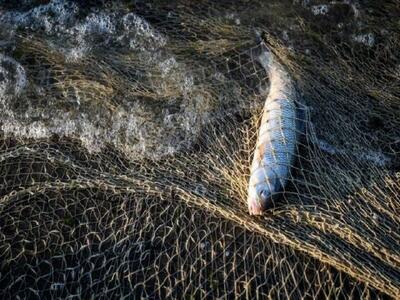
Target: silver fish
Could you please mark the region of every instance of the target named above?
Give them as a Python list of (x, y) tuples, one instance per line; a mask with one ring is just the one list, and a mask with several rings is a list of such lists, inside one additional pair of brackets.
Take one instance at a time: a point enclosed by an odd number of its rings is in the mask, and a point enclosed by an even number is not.
[(294, 159), (298, 135), (298, 121), (296, 103), (296, 94), (294, 85), (288, 74), (284, 69), (282, 65), (277, 62), (272, 53), (264, 47), (262, 54), (257, 58), (269, 74), (270, 82), (270, 89), (264, 107), (262, 119), (257, 143), (251, 168), (251, 173), (248, 190), (248, 206), (250, 214), (255, 215), (261, 214), (272, 203), (272, 197), (281, 191), (285, 186), (290, 176), (290, 172)]

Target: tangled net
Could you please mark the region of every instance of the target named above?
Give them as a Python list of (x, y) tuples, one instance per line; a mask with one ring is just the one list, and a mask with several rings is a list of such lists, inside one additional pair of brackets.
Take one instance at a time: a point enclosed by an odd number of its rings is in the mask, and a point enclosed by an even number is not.
[[(151, 62), (143, 60), (135, 43), (129, 51), (115, 47), (84, 48), (81, 44), (68, 49), (87, 49), (78, 55), (61, 51), (55, 35), (28, 27), (9, 29), (15, 19), (2, 18), (1, 68), (0, 195), (0, 298), (7, 298), (115, 298), (257, 298), (396, 298), (400, 293), (400, 179), (398, 154), (400, 148), (399, 35), (392, 34), (398, 27), (380, 17), (390, 15), (396, 5), (389, 2), (379, 9), (371, 5), (371, 31), (377, 23), (391, 31), (379, 37), (373, 46), (358, 45), (364, 40), (358, 36), (351, 42), (343, 32), (332, 28), (324, 17), (313, 16), (304, 8), (284, 2), (265, 4), (255, 2), (250, 10), (246, 1), (225, 5), (206, 2), (165, 4), (157, 1), (151, 4), (110, 4), (103, 9), (124, 14), (131, 12), (147, 21), (169, 40), (162, 43), (162, 55), (171, 54), (193, 77), (189, 90), (181, 86), (187, 75), (180, 72), (165, 75)], [(246, 200), (249, 169), (262, 107), (268, 91), (268, 76), (253, 54), (260, 50), (254, 32), (255, 26), (264, 41), (290, 72), (308, 110), (306, 134), (299, 143), (295, 165), (277, 206), (262, 216), (248, 216)], [(128, 121), (119, 126), (127, 130), (117, 139), (110, 139), (115, 132), (107, 130), (107, 125), (114, 126), (118, 116), (134, 111), (128, 102), (142, 101), (149, 110), (172, 99), (183, 99), (203, 114), (183, 116), (188, 120), (192, 116), (203, 125), (192, 132), (181, 128), (171, 134), (194, 135), (180, 140), (191, 140), (168, 152), (153, 143), (135, 149)], [(279, 40), (278, 27), (291, 18), (295, 21), (293, 45), (289, 47)], [(74, 118), (77, 124), (82, 113), (97, 115), (87, 127), (69, 127), (64, 124)], [(335, 8), (353, 18), (347, 3)], [(117, 40), (95, 39), (101, 46), (108, 42), (118, 46)], [(154, 43), (160, 37), (140, 35)], [(241, 12), (238, 20), (230, 15), (231, 11)], [(97, 132), (89, 137), (88, 127)], [(175, 144), (173, 138), (165, 147)]]

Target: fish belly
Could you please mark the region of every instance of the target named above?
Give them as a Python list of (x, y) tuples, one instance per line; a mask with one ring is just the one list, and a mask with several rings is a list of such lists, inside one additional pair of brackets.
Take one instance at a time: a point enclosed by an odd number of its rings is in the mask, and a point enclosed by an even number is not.
[[(275, 99), (267, 99), (265, 106), (257, 144), (256, 152), (254, 158), (252, 168), (252, 173), (263, 171), (265, 176), (255, 176), (255, 178), (263, 178), (270, 187), (272, 193), (280, 191), (285, 185), (289, 177), (291, 167), (295, 153), (297, 132), (296, 131), (296, 107), (293, 100), (282, 98)], [(254, 185), (261, 182), (253, 182)]]

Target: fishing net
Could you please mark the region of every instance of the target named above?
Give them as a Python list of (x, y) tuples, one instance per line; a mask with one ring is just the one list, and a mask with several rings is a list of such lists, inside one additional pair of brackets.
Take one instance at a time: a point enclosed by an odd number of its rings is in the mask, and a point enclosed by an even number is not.
[[(398, 5), (394, 3), (360, 5), (356, 2), (326, 3), (279, 1), (250, 3), (245, 1), (135, 2), (97, 4), (59, 1), (26, 1), (22, 3), (6, 2), (0, 10), (0, 215), (0, 292), (1, 298), (253, 298), (313, 299), (330, 298), (396, 298), (400, 293), (400, 179), (398, 154), (400, 150), (399, 65)], [(263, 105), (268, 94), (269, 78), (258, 58), (264, 46), (268, 47), (292, 78), (306, 113), (305, 130), (299, 141), (289, 180), (274, 206), (262, 216), (249, 216), (246, 203), (248, 179)]]

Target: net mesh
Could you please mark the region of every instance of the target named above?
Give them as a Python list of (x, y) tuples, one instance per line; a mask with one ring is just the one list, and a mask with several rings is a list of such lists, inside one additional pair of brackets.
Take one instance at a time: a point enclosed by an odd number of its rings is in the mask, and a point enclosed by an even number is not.
[[(400, 294), (399, 141), (400, 137), (398, 23), (389, 17), (398, 14), (398, 4), (389, 2), (361, 7), (355, 2), (331, 4), (279, 2), (198, 2), (108, 3), (98, 7), (51, 1), (47, 4), (34, 2), (23, 7), (6, 3), (1, 21), (0, 111), (0, 282), (2, 298), (60, 297), (65, 298), (232, 298), (395, 298)], [(246, 203), (248, 179), (263, 106), (268, 92), (268, 75), (258, 61), (261, 40), (271, 50), (293, 79), (302, 102), (307, 108), (305, 133), (299, 141), (296, 160), (291, 169), (289, 181), (273, 208), (261, 216), (249, 216)], [(51, 23), (60, 10), (75, 13)], [(25, 19), (14, 12), (22, 9)]]

